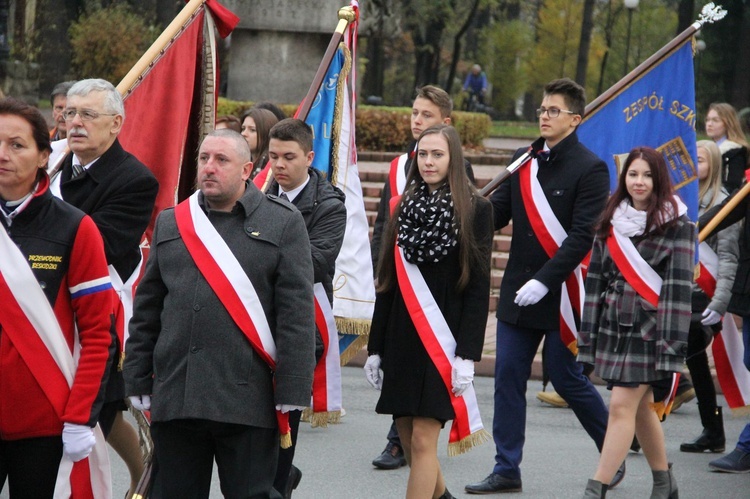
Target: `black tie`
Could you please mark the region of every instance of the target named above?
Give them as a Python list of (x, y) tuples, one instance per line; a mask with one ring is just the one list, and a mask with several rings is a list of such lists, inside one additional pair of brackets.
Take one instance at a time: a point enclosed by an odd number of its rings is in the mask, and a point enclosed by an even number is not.
[(537, 153), (537, 160), (545, 163), (549, 161), (550, 155), (550, 151), (548, 150), (542, 150)]
[(289, 202), (289, 200), (286, 194), (287, 193), (282, 192), (279, 197), (284, 200), (288, 202)]

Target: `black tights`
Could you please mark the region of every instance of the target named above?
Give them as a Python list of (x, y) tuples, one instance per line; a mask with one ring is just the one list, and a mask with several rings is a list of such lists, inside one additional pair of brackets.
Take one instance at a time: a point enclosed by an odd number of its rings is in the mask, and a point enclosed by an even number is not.
[[(699, 322), (691, 322), (689, 331), (686, 363), (691, 377), (700, 409), (709, 413), (713, 413), (717, 406), (716, 397), (716, 393), (708, 361), (708, 357), (706, 351), (713, 338), (713, 334), (709, 327), (703, 325)], [(731, 316), (726, 320), (732, 320)]]

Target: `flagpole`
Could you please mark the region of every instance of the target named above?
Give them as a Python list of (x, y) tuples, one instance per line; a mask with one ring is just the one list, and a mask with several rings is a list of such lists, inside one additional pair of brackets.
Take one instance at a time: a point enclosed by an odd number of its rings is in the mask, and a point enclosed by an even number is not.
[(342, 41), (344, 33), (348, 25), (356, 20), (356, 15), (352, 7), (348, 6), (340, 8), (338, 12), (339, 21), (321, 62), (308, 91), (300, 107), (296, 117), (304, 121), (307, 117), (325, 76), (338, 49), (339, 43)]
[[(727, 14), (725, 10), (711, 2), (703, 7), (699, 19), (692, 24), (668, 43), (607, 90), (586, 106), (584, 113), (584, 121), (612, 98), (635, 81), (644, 73), (657, 64), (694, 35), (705, 23), (712, 23), (723, 18)], [(480, 191), (480, 195), (487, 196), (512, 174), (519, 167), (514, 164), (494, 177), (487, 186)], [(510, 173), (506, 173), (512, 166), (516, 166)], [(524, 160), (529, 158), (527, 153)]]
[(707, 223), (705, 227), (700, 229), (699, 236), (699, 242), (703, 242), (726, 217), (750, 192), (750, 182), (747, 182), (740, 190), (735, 193), (711, 220)]
[(207, 0), (190, 0), (161, 34), (119, 83), (116, 88), (124, 98), (131, 92), (146, 71), (172, 42), (178, 33), (184, 29), (186, 25), (204, 4)]

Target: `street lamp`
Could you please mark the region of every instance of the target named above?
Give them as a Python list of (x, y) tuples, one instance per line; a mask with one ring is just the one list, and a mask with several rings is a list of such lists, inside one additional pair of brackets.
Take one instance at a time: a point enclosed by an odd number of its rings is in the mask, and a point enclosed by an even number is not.
[(628, 23), (627, 30), (626, 47), (624, 65), (624, 75), (628, 74), (629, 66), (629, 55), (630, 45), (631, 31), (633, 11), (637, 8), (639, 4), (639, 0), (624, 0), (624, 5), (628, 10)]

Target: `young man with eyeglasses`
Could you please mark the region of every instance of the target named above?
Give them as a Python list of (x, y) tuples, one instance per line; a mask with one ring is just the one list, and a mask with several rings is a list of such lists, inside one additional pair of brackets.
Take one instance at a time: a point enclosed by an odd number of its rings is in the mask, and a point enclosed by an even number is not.
[[(592, 247), (595, 224), (602, 211), (609, 192), (609, 176), (606, 164), (577, 140), (576, 130), (583, 117), (585, 105), (585, 90), (572, 80), (566, 78), (550, 82), (545, 88), (541, 106), (537, 111), (541, 138), (532, 145), (533, 157), (508, 181), (501, 185), (491, 198), (494, 209), (495, 229), (501, 229), (513, 220), (513, 234), (509, 260), (501, 285), (498, 309), (493, 435), (496, 447), (494, 470), (483, 480), (466, 486), (466, 493), (483, 494), (522, 491), (520, 466), (525, 436), (526, 416), (526, 388), (533, 360), (543, 338), (545, 362), (553, 385), (573, 410), (584, 428), (601, 451), (609, 413), (600, 395), (585, 375), (573, 352), (569, 349), (571, 329), (580, 323), (580, 309), (561, 293), (567, 279), (577, 271)], [(565, 310), (576, 314), (573, 322), (562, 320)], [(612, 482), (615, 486), (624, 476), (624, 464)], [(527, 151), (525, 147), (516, 152), (514, 160)]]
[[(117, 138), (122, 128), (125, 116), (122, 97), (111, 83), (100, 79), (88, 79), (77, 82), (68, 90), (66, 107), (62, 114), (67, 124), (67, 140), (71, 153), (62, 161), (62, 165), (53, 178), (51, 190), (64, 200), (89, 215), (97, 225), (104, 241), (105, 253), (113, 284), (123, 304), (123, 317), (129, 317), (129, 311), (132, 307), (132, 289), (140, 268), (141, 258), (140, 243), (151, 218), (159, 185), (152, 172), (134, 156), (123, 149)], [(131, 490), (135, 487), (142, 471), (142, 458), (136, 431), (122, 418), (122, 411), (126, 410), (124, 385), (119, 359), (115, 359), (106, 387), (105, 402), (100, 414), (99, 422), (107, 440), (127, 464), (131, 475)], [(111, 354), (119, 356), (122, 346), (118, 338), (118, 351)], [(119, 327), (127, 329), (127, 323), (123, 320)]]

